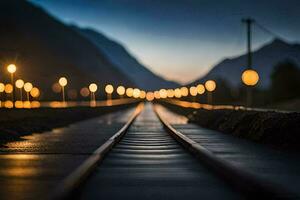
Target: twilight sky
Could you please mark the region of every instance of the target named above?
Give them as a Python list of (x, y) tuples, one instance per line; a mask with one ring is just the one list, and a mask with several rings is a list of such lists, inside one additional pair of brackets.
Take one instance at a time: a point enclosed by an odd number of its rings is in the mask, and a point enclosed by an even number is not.
[[(50, 13), (65, 22), (76, 24), (83, 27), (91, 27), (120, 42), (142, 63), (156, 73), (166, 78), (183, 83), (189, 82), (203, 75), (215, 64), (224, 58), (238, 55), (245, 52), (246, 38), (245, 26), (239, 21), (244, 17), (250, 16), (263, 25), (288, 41), (300, 41), (300, 2), (296, 0), (193, 0), (29, 0), (32, 2), (43, 7)], [(254, 26), (253, 35), (254, 49), (273, 39), (271, 35)]]

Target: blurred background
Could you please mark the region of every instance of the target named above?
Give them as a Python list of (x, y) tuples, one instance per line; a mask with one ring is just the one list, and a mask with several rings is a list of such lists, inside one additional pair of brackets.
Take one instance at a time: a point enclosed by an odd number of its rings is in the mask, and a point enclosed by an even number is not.
[[(12, 79), (6, 67), (12, 63), (18, 67), (13, 76), (15, 80), (21, 78), (26, 82), (30, 82), (40, 90), (39, 100), (61, 100), (61, 88), (57, 80), (63, 76), (67, 78), (66, 99), (74, 101), (89, 100), (90, 96), (85, 92), (91, 82), (98, 84), (97, 99), (106, 99), (104, 87), (111, 83), (115, 88), (120, 85), (126, 88), (138, 88), (146, 92), (153, 92), (163, 90), (204, 85), (207, 80), (212, 80), (217, 84), (211, 95), (212, 101), (210, 103), (207, 93), (194, 95), (180, 95), (181, 100), (215, 104), (238, 105), (289, 110), (300, 110), (300, 44), (298, 44), (300, 32), (299, 15), (300, 4), (296, 0), (282, 1), (244, 1), (230, 0), (225, 2), (215, 1), (174, 0), (171, 5), (168, 1), (108, 0), (97, 1), (91, 0), (12, 0), (0, 2), (0, 13), (1, 19), (0, 36), (0, 81), (8, 84)], [(255, 85), (247, 85), (242, 80), (243, 71), (253, 69), (259, 77)], [(1, 94), (2, 101), (10, 97)], [(118, 98), (118, 94), (114, 92), (111, 97)], [(250, 19), (252, 23), (247, 23), (244, 19)]]

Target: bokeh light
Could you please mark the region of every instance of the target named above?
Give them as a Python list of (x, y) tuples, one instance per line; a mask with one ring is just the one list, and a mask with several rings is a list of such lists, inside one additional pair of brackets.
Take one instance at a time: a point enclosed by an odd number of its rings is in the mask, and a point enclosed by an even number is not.
[(32, 90), (33, 86), (30, 82), (26, 82), (24, 85), (24, 89), (26, 92), (30, 92)]
[(200, 95), (205, 93), (205, 88), (203, 84), (198, 84), (197, 87), (197, 93), (200, 94)]
[(181, 96), (181, 90), (178, 88), (177, 87), (174, 91), (174, 96), (177, 98), (181, 98), (182, 94)]
[(14, 106), (13, 102), (11, 101), (5, 101), (4, 103), (4, 107), (7, 108), (13, 108)]
[(59, 80), (59, 82), (60, 86), (65, 87), (66, 86), (68, 82), (66, 78), (65, 77), (61, 77)]
[(167, 97), (169, 98), (173, 98), (175, 94), (174, 90), (172, 89), (168, 89), (167, 92)]
[(105, 86), (105, 92), (108, 94), (112, 94), (114, 90), (113, 86), (110, 84), (109, 84)]
[(91, 83), (89, 86), (89, 90), (94, 93), (96, 92), (98, 88), (96, 84), (95, 83)]
[(118, 86), (117, 89), (117, 94), (120, 95), (124, 95), (126, 91), (124, 86)]
[(160, 89), (159, 92), (160, 98), (167, 98), (167, 90), (165, 89)]
[(140, 90), (138, 88), (134, 88), (136, 89), (133, 89), (133, 97), (135, 98), (139, 98), (140, 94)]
[(216, 82), (212, 80), (209, 80), (205, 82), (205, 87), (207, 91), (211, 92), (215, 90), (216, 88)]
[(39, 89), (37, 87), (33, 87), (30, 91), (30, 95), (34, 98), (35, 98), (39, 97), (40, 93)]
[(58, 93), (60, 93), (62, 89), (61, 88), (60, 84), (58, 83), (54, 83), (52, 86), (52, 88), (53, 92)]
[(155, 99), (160, 99), (160, 95), (159, 91), (155, 91), (154, 94)]
[(145, 99), (146, 97), (146, 92), (142, 90), (140, 93), (140, 96), (138, 96), (142, 99)]
[(197, 96), (197, 92), (198, 94), (197, 89), (195, 86), (191, 86), (193, 87), (190, 87), (189, 91), (191, 96)]
[(81, 87), (80, 94), (82, 97), (88, 97), (90, 95), (90, 91), (87, 87), (83, 87), (82, 89)]
[(181, 87), (180, 90), (181, 92), (181, 96), (185, 96), (183, 97), (188, 96), (189, 91), (187, 87)]
[(133, 95), (133, 88), (127, 88), (126, 90), (126, 94), (128, 97), (132, 97)]
[(154, 93), (152, 92), (147, 92), (146, 97), (147, 101), (153, 101), (154, 99)]
[(242, 74), (242, 81), (245, 85), (252, 86), (256, 85), (257, 84), (259, 80), (259, 76), (257, 72), (255, 70), (249, 69), (247, 70), (245, 70)]
[(7, 71), (10, 73), (15, 73), (16, 71), (16, 65), (14, 64), (9, 64), (7, 67)]
[(15, 104), (15, 108), (23, 108), (23, 101), (16, 101)]
[(23, 88), (24, 84), (24, 81), (22, 79), (18, 79), (17, 81), (16, 79), (15, 86), (20, 89)]
[(13, 88), (12, 84), (6, 84), (5, 87), (4, 92), (5, 90), (5, 93), (9, 94), (13, 92)]

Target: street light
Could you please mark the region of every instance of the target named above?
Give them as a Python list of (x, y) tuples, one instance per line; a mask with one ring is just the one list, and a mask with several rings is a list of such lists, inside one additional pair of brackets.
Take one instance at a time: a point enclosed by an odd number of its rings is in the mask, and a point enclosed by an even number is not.
[(140, 93), (139, 98), (144, 99), (146, 98), (146, 92), (142, 90), (141, 92), (140, 90)]
[(167, 98), (167, 90), (165, 89), (161, 89), (160, 88), (159, 93), (160, 98), (164, 98), (162, 99)]
[(205, 93), (205, 88), (203, 84), (198, 84), (197, 87), (197, 92), (200, 96), (201, 95)]
[(258, 82), (259, 80), (259, 76), (257, 72), (255, 70), (251, 69), (246, 69), (242, 74), (242, 78), (241, 76), (242, 81), (247, 87), (247, 106), (251, 106), (252, 102), (252, 96), (251, 87), (255, 86)]
[(154, 93), (152, 92), (148, 92), (147, 91), (146, 96), (147, 101), (153, 101), (154, 99)]
[(205, 87), (208, 92), (207, 95), (207, 102), (208, 104), (212, 104), (212, 93), (216, 88), (216, 82), (213, 80), (209, 80), (205, 82)]
[(259, 79), (259, 75), (258, 74), (255, 70), (251, 69), (249, 69), (245, 70), (242, 74), (242, 80), (245, 85), (250, 86), (254, 86), (258, 83)]
[(174, 91), (174, 96), (177, 98), (181, 98), (182, 94), (181, 96), (181, 90), (178, 88), (177, 87)]
[(91, 83), (89, 86), (89, 89), (91, 93), (91, 100), (90, 105), (92, 106), (96, 106), (96, 102), (95, 93), (96, 92), (98, 88), (96, 84), (95, 83)]
[(133, 88), (127, 88), (126, 90), (126, 94), (128, 97), (132, 97), (133, 95)]
[(126, 91), (124, 86), (118, 86), (116, 92), (117, 90), (117, 94), (122, 98)]
[(39, 97), (40, 93), (40, 91), (37, 87), (33, 87), (30, 92), (30, 95), (34, 98), (35, 98)]
[(192, 96), (194, 102), (195, 100), (196, 102), (196, 97), (198, 92), (197, 91), (197, 87), (193, 86), (189, 88), (190, 95)]
[(181, 96), (185, 97), (188, 96), (189, 91), (187, 87), (182, 87), (180, 88), (181, 94)]
[[(13, 86), (13, 90), (14, 88), (14, 73), (16, 72), (16, 68), (17, 69), (15, 64), (10, 64), (7, 66), (7, 70), (11, 75), (11, 83)], [(14, 94), (12, 91), (12, 96), (11, 97), (13, 102), (14, 100)]]
[(22, 101), (22, 92), (24, 85), (24, 81), (22, 79), (18, 79), (15, 83), (16, 88), (18, 88), (20, 92), (20, 101)]
[(64, 89), (68, 82), (66, 78), (65, 77), (61, 77), (58, 82), (62, 89), (62, 96), (63, 106), (65, 106), (65, 93)]
[(109, 84), (107, 86), (106, 84), (105, 91), (107, 94), (107, 104), (111, 105), (111, 99), (112, 97), (111, 96), (114, 90), (113, 86)]
[(24, 90), (26, 91), (27, 95), (27, 101), (29, 102), (30, 101), (29, 96), (29, 92), (32, 90), (33, 86), (30, 82), (26, 82), (24, 85)]

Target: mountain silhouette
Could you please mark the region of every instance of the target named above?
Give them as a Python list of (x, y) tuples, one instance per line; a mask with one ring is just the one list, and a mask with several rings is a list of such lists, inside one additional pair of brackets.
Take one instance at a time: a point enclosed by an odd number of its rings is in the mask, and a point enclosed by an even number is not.
[(90, 82), (95, 82), (99, 84), (99, 90), (103, 91), (104, 85), (110, 83), (115, 85), (122, 84), (126, 86), (135, 86), (134, 82), (110, 62), (104, 54), (88, 39), (64, 24), (50, 15), (42, 9), (24, 0), (11, 0), (7, 1), (0, 1), (0, 19), (1, 23), (0, 30), (0, 40), (1, 81), (9, 81), (9, 75), (6, 71), (6, 65), (13, 62), (17, 64), (17, 71), (15, 76), (31, 82), (42, 89), (44, 98), (56, 98), (59, 94), (54, 94), (51, 90), (52, 84), (58, 81), (59, 76), (66, 76), (69, 81), (66, 89), (77, 89), (77, 93), (81, 87), (87, 86)]
[(99, 48), (100, 52), (103, 52), (107, 57), (116, 67), (130, 78), (137, 86), (146, 90), (157, 90), (163, 88), (176, 88), (179, 84), (171, 81), (167, 81), (161, 77), (155, 74), (145, 67), (128, 52), (125, 47), (118, 43), (108, 38), (102, 34), (94, 30), (87, 28), (88, 29), (83, 29), (73, 26), (73, 28), (79, 32), (95, 44)]
[[(270, 76), (276, 64), (282, 61), (289, 60), (294, 62), (300, 66), (300, 44), (292, 44), (280, 39), (276, 39), (268, 43), (252, 53), (253, 63), (253, 69), (259, 72), (260, 80), (258, 86), (262, 88), (269, 88), (271, 81)], [(246, 69), (247, 59), (247, 54), (245, 54), (234, 58), (226, 59), (215, 66), (204, 76), (191, 83), (191, 84), (195, 84), (202, 83), (209, 79), (216, 79), (220, 78), (225, 80), (232, 86), (237, 87), (242, 84), (241, 80), (241, 76), (242, 72)]]

